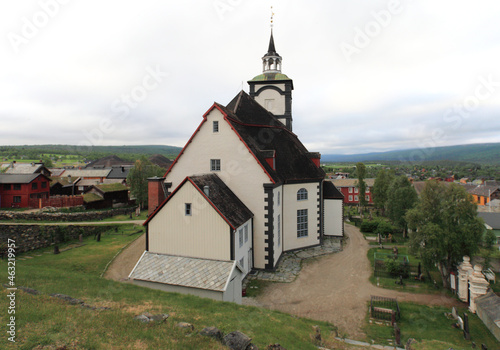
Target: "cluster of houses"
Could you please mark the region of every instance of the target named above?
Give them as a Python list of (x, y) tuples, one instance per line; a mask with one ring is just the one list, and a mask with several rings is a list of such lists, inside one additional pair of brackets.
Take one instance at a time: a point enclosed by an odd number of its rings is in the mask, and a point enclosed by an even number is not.
[(118, 157), (106, 157), (83, 168), (46, 168), (42, 162), (22, 163), (13, 162), (1, 165), (0, 180), (0, 208), (32, 208), (55, 207), (69, 207), (83, 205), (93, 209), (100, 208), (117, 207), (129, 204), (129, 189), (125, 180), (133, 164), (122, 162)]

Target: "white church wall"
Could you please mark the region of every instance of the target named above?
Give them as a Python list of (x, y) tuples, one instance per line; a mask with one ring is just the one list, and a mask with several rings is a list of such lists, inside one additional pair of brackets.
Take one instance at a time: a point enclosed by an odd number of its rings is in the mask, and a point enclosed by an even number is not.
[(343, 236), (343, 199), (324, 199), (324, 235), (333, 236)]
[(274, 211), (273, 209), (274, 217), (274, 253), (274, 266), (277, 263), (283, 251), (283, 204), (283, 186), (279, 186), (273, 190), (273, 195)]
[[(230, 227), (227, 223), (206, 200), (190, 182), (186, 182), (179, 190), (153, 218), (148, 224), (149, 246), (150, 252), (156, 253), (222, 260), (230, 260)], [(191, 215), (185, 215), (185, 203), (191, 203)]]
[[(244, 271), (243, 277), (250, 271), (253, 266), (249, 266), (252, 262), (251, 254), (252, 244), (253, 239), (252, 234), (252, 218), (244, 224), (236, 229), (234, 243), (235, 247), (235, 261), (239, 262)], [(240, 246), (240, 238), (239, 240), (240, 230), (242, 233), (242, 243)]]
[[(285, 95), (282, 95), (277, 91), (273, 89), (267, 89), (262, 91), (257, 95), (255, 96), (255, 100), (262, 106), (275, 115), (281, 115), (285, 114)], [(283, 91), (285, 91), (285, 84), (273, 84), (273, 86), (279, 87)], [(260, 86), (256, 86), (257, 90), (261, 87)]]
[[(257, 162), (253, 156), (224, 119), (222, 113), (214, 108), (207, 116), (207, 121), (201, 127), (167, 176), (165, 182), (172, 182), (174, 189), (186, 176), (213, 173), (217, 174), (226, 184), (254, 214), (253, 228), (254, 234), (254, 267), (259, 268), (265, 268), (264, 215), (264, 191), (263, 184), (272, 182), (268, 176)], [(221, 171), (210, 171), (210, 159), (221, 159)], [(219, 121), (219, 133), (213, 133), (213, 121)]]
[[(313, 183), (289, 184), (284, 186), (284, 194), (283, 198), (284, 210), (284, 235), (283, 239), (284, 249), (286, 251), (319, 244), (318, 233), (318, 226), (319, 220), (317, 212), (318, 212), (318, 195), (319, 185), (318, 181)], [(308, 235), (304, 237), (297, 237), (297, 209), (307, 209), (308, 213)], [(300, 188), (305, 188), (308, 193), (308, 199), (297, 201), (297, 193)]]

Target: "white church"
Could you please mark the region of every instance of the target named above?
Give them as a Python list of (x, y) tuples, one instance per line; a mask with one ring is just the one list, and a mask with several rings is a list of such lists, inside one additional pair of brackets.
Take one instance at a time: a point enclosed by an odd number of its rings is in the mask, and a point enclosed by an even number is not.
[(281, 72), (282, 58), (276, 51), (272, 31), (268, 51), (263, 58), (263, 73), (248, 81), (250, 94), (241, 91), (226, 107), (215, 102), (205, 113), (200, 124), (163, 178), (151, 178), (149, 184), (149, 204), (150, 214), (146, 222), (146, 244), (145, 251), (128, 278), (137, 284), (169, 291), (187, 293), (225, 301), (241, 302), (241, 281), (252, 270), (274, 270), (285, 252), (321, 245), (325, 236), (343, 236), (343, 196), (331, 182), (325, 180), (325, 173), (320, 167), (320, 154), (308, 151), (292, 131), (292, 99), (293, 81)]

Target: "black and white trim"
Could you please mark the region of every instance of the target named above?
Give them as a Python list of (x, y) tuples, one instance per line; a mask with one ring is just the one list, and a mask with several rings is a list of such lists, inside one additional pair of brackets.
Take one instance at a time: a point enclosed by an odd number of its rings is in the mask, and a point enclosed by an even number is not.
[(264, 208), (265, 212), (264, 216), (265, 220), (264, 226), (265, 226), (264, 236), (265, 240), (264, 243), (266, 244), (265, 251), (265, 270), (272, 270), (275, 268), (274, 261), (274, 200), (273, 196), (274, 192), (274, 184), (264, 184), (264, 190), (265, 196), (264, 200), (265, 204)]

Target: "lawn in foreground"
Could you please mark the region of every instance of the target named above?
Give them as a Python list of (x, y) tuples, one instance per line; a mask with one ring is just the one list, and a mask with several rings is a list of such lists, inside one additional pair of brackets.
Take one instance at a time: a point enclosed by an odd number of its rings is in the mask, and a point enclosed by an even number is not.
[[(279, 343), (288, 349), (317, 349), (312, 342), (313, 326), (318, 324), (326, 341), (334, 336), (334, 327), (328, 323), (295, 317), (279, 312), (198, 298), (191, 296), (168, 293), (104, 279), (99, 277), (108, 263), (122, 247), (135, 239), (139, 235), (126, 235), (138, 230), (131, 225), (121, 225), (118, 232), (111, 230), (112, 234), (104, 234), (98, 243), (91, 236), (84, 240), (85, 245), (54, 256), (49, 248), (19, 255), (16, 264), (16, 286), (23, 286), (39, 290), (42, 295), (32, 295), (19, 290), (16, 293), (16, 344), (9, 343), (5, 331), (0, 340), (0, 348), (14, 347), (21, 349), (29, 349), (50, 345), (75, 349), (136, 349), (157, 348), (180, 349), (224, 349), (220, 343), (195, 333), (189, 334), (175, 326), (179, 322), (191, 322), (198, 331), (207, 326), (215, 326), (227, 333), (238, 329), (253, 338), (253, 342), (263, 349), (270, 343)], [(171, 316), (164, 324), (143, 324), (132, 318), (146, 311), (153, 313), (166, 313)], [(89, 305), (99, 307), (110, 307), (110, 310), (92, 310), (69, 304), (48, 295), (52, 293), (65, 294), (82, 300)], [(7, 261), (0, 261), (0, 276), (3, 281), (7, 281)], [(0, 304), (0, 309), (8, 310), (7, 290), (3, 289)], [(2, 315), (2, 323), (6, 320)]]

